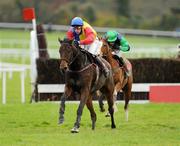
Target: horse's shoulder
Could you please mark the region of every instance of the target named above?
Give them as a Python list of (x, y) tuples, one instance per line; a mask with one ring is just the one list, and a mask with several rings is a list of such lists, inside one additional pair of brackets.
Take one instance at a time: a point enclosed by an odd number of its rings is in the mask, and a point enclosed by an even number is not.
[(85, 55), (86, 55), (88, 60), (92, 63), (96, 62), (95, 61), (94, 56), (90, 53), (87, 51), (83, 49), (80, 49), (81, 52)]

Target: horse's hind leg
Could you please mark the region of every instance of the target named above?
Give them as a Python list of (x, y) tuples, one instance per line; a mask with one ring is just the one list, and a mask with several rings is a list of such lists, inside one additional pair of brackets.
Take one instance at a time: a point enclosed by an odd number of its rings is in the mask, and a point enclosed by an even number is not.
[[(117, 97), (117, 93), (116, 88), (113, 93), (113, 98), (114, 104), (113, 105), (114, 113), (118, 111), (117, 104), (116, 103)], [(105, 116), (106, 117), (110, 117), (110, 115), (109, 111), (108, 111)]]
[(66, 97), (64, 93), (61, 97), (61, 100), (59, 112), (59, 124), (62, 124), (64, 121), (64, 117), (65, 107), (65, 103)]
[(124, 89), (124, 93), (125, 105), (124, 104), (125, 116), (127, 122), (128, 120), (128, 113), (129, 115), (128, 111), (128, 107), (129, 101), (131, 97), (131, 90), (130, 89), (126, 89), (125, 91)]
[(92, 98), (91, 97), (87, 100), (86, 105), (89, 110), (91, 115), (92, 125), (92, 130), (96, 129), (95, 128), (96, 116), (96, 114), (94, 110), (92, 102)]
[(98, 99), (100, 111), (103, 112), (105, 111), (103, 100), (104, 98), (103, 94), (101, 95), (100, 95)]
[(117, 102), (117, 90), (115, 89), (113, 94), (114, 106), (113, 104), (114, 110), (114, 112), (117, 112), (118, 110), (116, 100)]

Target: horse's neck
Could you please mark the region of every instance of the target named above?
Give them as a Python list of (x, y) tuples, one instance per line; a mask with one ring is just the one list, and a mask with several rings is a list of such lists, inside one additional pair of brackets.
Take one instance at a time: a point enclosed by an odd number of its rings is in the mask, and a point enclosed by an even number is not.
[(111, 52), (109, 52), (106, 57), (108, 59), (106, 59), (110, 64), (112, 66), (114, 61), (113, 56)]
[(88, 59), (87, 61), (87, 56), (83, 53), (80, 51), (77, 57), (75, 56), (76, 57), (72, 64), (69, 66), (70, 70), (81, 70), (82, 69), (89, 64)]

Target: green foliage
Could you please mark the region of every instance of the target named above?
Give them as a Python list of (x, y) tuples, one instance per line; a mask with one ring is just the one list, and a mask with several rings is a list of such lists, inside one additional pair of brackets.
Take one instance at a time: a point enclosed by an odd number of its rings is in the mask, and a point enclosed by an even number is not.
[(96, 18), (96, 15), (94, 10), (92, 6), (90, 5), (88, 5), (88, 6), (84, 8), (84, 13), (83, 13), (85, 18), (87, 18), (90, 23), (91, 23), (95, 22)]
[(173, 30), (175, 28), (180, 26), (180, 19), (178, 19), (178, 16), (171, 14), (165, 14), (167, 15), (163, 15), (161, 19), (161, 21), (159, 25), (160, 29), (167, 30)]
[(0, 1), (0, 20), (3, 22), (23, 22), (22, 15), (22, 8), (27, 7), (34, 7), (35, 9), (37, 20), (40, 24), (41, 23), (62, 24), (67, 25), (73, 17), (78, 16), (83, 18), (93, 25), (102, 26), (130, 28), (147, 29), (152, 29), (175, 30), (180, 25), (178, 4), (178, 0), (174, 0), (172, 3), (170, 0), (167, 0), (165, 4), (162, 0), (155, 0), (149, 1), (139, 0), (135, 1), (131, 0), (114, 0), (110, 1), (106, 0), (101, 0), (97, 1), (93, 0), (89, 1), (85, 0), (79, 0), (75, 1), (69, 0), (63, 1), (65, 0), (49, 0), (39, 1), (35, 0), (31, 1), (17, 0), (8, 0), (4, 1)]
[(127, 17), (131, 16), (130, 15), (130, 5), (128, 4), (130, 4), (129, 0), (115, 0), (115, 2), (117, 6), (117, 17), (119, 15)]

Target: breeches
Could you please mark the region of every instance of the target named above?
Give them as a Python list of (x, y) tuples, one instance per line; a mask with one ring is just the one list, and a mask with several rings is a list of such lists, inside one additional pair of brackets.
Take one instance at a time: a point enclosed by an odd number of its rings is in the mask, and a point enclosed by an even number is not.
[(103, 42), (100, 42), (97, 38), (92, 44), (88, 45), (81, 45), (82, 48), (86, 50), (90, 53), (94, 55), (99, 55), (101, 51), (102, 43)]

